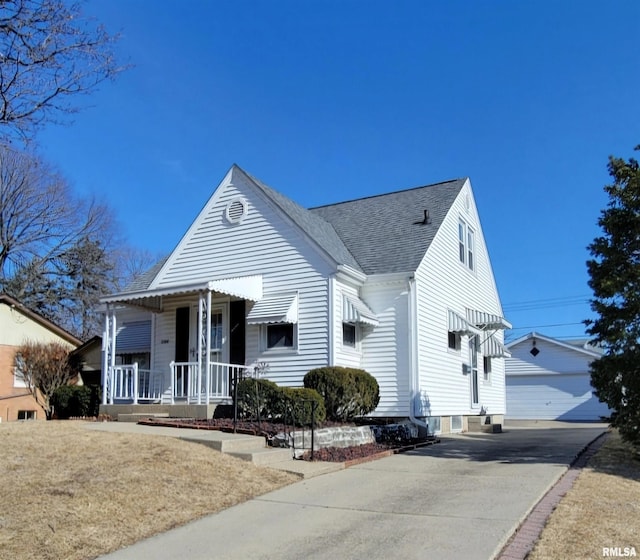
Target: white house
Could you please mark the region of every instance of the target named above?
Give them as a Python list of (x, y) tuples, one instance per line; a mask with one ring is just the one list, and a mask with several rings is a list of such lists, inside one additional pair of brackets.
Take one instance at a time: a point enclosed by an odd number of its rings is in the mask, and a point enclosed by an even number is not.
[[(503, 329), (511, 326), (504, 319), (469, 179), (461, 179), (310, 209), (304, 208), (233, 165), (170, 256), (124, 292), (102, 298), (107, 307), (104, 341), (104, 413), (115, 414), (119, 405), (162, 404), (195, 416), (210, 416), (213, 405), (230, 399), (231, 379), (236, 372), (250, 374), (258, 363), (268, 365), (263, 375), (283, 386), (301, 386), (304, 374), (313, 368), (329, 365), (361, 367), (377, 378), (382, 396), (373, 417), (411, 417), (417, 422), (429, 417), (432, 429), (464, 429), (466, 416), (478, 414), (482, 407), (498, 417), (505, 413), (505, 394)], [(118, 345), (135, 322), (148, 324), (148, 362), (125, 363)], [(133, 309), (139, 310), (135, 321), (123, 317)]]
[(584, 341), (564, 341), (532, 332), (506, 345), (511, 355), (506, 360), (507, 419), (563, 420), (571, 421), (584, 420), (598, 420), (609, 415), (609, 408), (594, 396), (590, 381), (589, 363), (601, 356), (601, 351)]

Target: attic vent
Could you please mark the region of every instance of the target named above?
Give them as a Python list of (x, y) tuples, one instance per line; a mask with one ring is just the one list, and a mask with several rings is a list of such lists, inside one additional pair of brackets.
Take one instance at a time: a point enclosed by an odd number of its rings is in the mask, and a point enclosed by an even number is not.
[(227, 205), (225, 211), (225, 216), (228, 222), (234, 224), (241, 223), (246, 216), (248, 211), (248, 206), (246, 200), (243, 198), (233, 198)]

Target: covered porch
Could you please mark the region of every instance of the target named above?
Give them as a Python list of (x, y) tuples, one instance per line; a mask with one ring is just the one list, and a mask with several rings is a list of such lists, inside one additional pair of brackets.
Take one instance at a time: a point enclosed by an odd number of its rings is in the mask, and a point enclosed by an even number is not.
[[(232, 402), (233, 381), (254, 374), (254, 368), (245, 365), (245, 303), (262, 300), (262, 276), (247, 276), (160, 289), (152, 289), (115, 295), (102, 299), (106, 306), (103, 340), (102, 413), (115, 406), (147, 407), (151, 405), (179, 407), (184, 406), (207, 406)], [(142, 360), (124, 360), (121, 347), (130, 346), (124, 335), (127, 328), (138, 337), (146, 340), (148, 352)], [(118, 324), (118, 316), (123, 309), (134, 310), (150, 319), (126, 324)], [(133, 329), (132, 325), (149, 324), (144, 335), (141, 328)], [(129, 358), (141, 357), (130, 353)], [(236, 323), (230, 327), (230, 319)], [(236, 328), (241, 322), (242, 330)]]

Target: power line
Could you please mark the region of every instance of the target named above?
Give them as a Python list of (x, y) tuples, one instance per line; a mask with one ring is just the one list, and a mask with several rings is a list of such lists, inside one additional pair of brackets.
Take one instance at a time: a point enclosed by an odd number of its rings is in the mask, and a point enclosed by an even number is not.
[(554, 308), (561, 307), (565, 307), (573, 305), (582, 305), (589, 302), (588, 296), (570, 296), (566, 297), (551, 298), (525, 301), (508, 304), (504, 304), (503, 308), (511, 312), (525, 311), (529, 310)]

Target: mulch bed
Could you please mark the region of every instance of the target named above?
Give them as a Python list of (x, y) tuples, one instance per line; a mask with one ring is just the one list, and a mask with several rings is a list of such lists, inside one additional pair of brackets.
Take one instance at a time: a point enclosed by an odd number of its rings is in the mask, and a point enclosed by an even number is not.
[[(313, 454), (313, 460), (309, 451), (305, 452), (301, 459), (309, 461), (344, 462), (347, 466), (405, 451), (440, 442), (438, 438), (431, 437), (427, 439), (416, 439), (378, 443), (372, 443), (349, 447), (332, 447), (316, 449)], [(273, 437), (282, 432), (290, 431), (292, 427), (281, 423), (263, 422), (239, 420), (234, 424), (233, 419), (224, 418), (202, 419), (171, 419), (149, 418), (138, 423), (149, 425), (183, 428), (216, 430), (264, 437), (268, 443)], [(315, 429), (345, 426), (345, 424), (326, 422)]]

